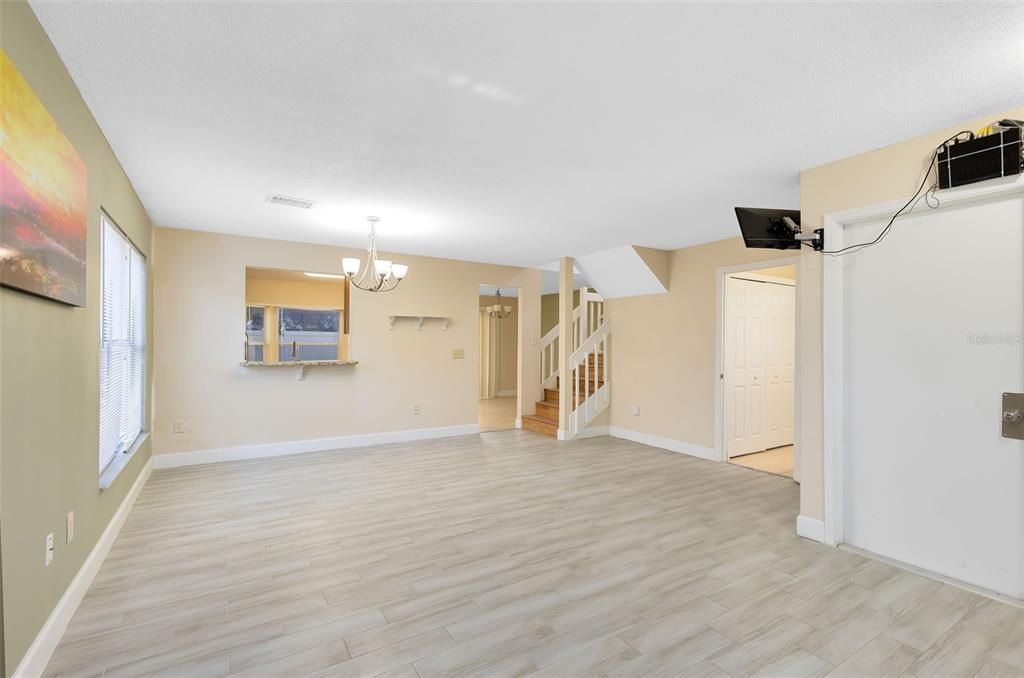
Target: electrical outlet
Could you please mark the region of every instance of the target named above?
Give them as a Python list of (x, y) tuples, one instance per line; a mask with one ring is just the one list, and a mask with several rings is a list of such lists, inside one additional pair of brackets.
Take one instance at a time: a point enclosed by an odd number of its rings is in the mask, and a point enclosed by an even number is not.
[(66, 516), (66, 543), (69, 544), (73, 541), (74, 537), (75, 526), (74, 521), (74, 511), (69, 511)]
[(45, 547), (45, 566), (47, 567), (51, 565), (54, 555), (54, 537), (53, 533), (49, 533), (46, 538)]
[(181, 419), (173, 419), (172, 429), (174, 434), (183, 434), (185, 431), (185, 422)]
[(414, 404), (412, 410), (412, 414), (415, 415), (419, 415), (420, 413), (420, 405), (418, 404)]
[(638, 405), (634, 405), (632, 409), (632, 412), (633, 416), (640, 416), (640, 406)]

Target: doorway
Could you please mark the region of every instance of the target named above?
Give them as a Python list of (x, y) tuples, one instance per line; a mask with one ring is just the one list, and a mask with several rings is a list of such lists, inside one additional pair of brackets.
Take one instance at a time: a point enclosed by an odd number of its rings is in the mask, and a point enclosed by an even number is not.
[(760, 471), (795, 478), (795, 351), (796, 264), (727, 272), (722, 279), (721, 354), (723, 457), (729, 462)]
[(504, 288), (493, 285), (480, 285), (479, 300), (479, 333), (480, 351), (478, 402), (478, 424), (482, 432), (503, 430), (515, 428), (517, 407), (519, 295), (518, 288)]

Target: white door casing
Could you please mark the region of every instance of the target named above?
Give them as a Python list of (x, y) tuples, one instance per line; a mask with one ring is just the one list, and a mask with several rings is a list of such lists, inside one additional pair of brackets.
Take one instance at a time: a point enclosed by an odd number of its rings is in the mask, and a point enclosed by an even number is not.
[(767, 322), (765, 335), (766, 349), (765, 434), (767, 448), (794, 444), (795, 362), (795, 289), (792, 285), (765, 283), (764, 290)]
[[(851, 545), (970, 584), (1017, 598), (1024, 598), (1024, 442), (1000, 437), (1001, 393), (1024, 390), (1024, 180), (1000, 181), (938, 193), (942, 205), (933, 211), (922, 204), (899, 221), (881, 244), (850, 256), (826, 258), (824, 283), (825, 383), (825, 542)], [(902, 202), (826, 216), (826, 245), (829, 250), (872, 239)]]
[(479, 398), (491, 398), (496, 396), (498, 391), (498, 331), (497, 322), (485, 308), (480, 308), (480, 345)]

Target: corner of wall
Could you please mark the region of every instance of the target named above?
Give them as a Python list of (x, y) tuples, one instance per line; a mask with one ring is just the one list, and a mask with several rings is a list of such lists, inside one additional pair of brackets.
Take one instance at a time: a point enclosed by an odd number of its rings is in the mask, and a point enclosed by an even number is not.
[(633, 245), (634, 249), (655, 276), (665, 289), (666, 291), (670, 289), (671, 265), (671, 252), (667, 251)]

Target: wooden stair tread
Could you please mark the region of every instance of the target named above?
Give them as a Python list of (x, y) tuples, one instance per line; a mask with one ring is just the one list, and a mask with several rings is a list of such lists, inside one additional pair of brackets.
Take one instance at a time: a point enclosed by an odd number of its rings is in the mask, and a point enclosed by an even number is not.
[[(560, 394), (559, 389), (546, 389), (545, 401), (538, 401), (538, 403), (546, 403), (557, 406), (559, 403)], [(582, 391), (577, 394), (577, 404), (581, 404), (584, 400)], [(550, 394), (546, 393), (550, 392)]]
[(558, 420), (538, 415), (522, 415), (522, 424), (524, 429), (530, 431), (552, 437), (557, 437), (558, 425)]

